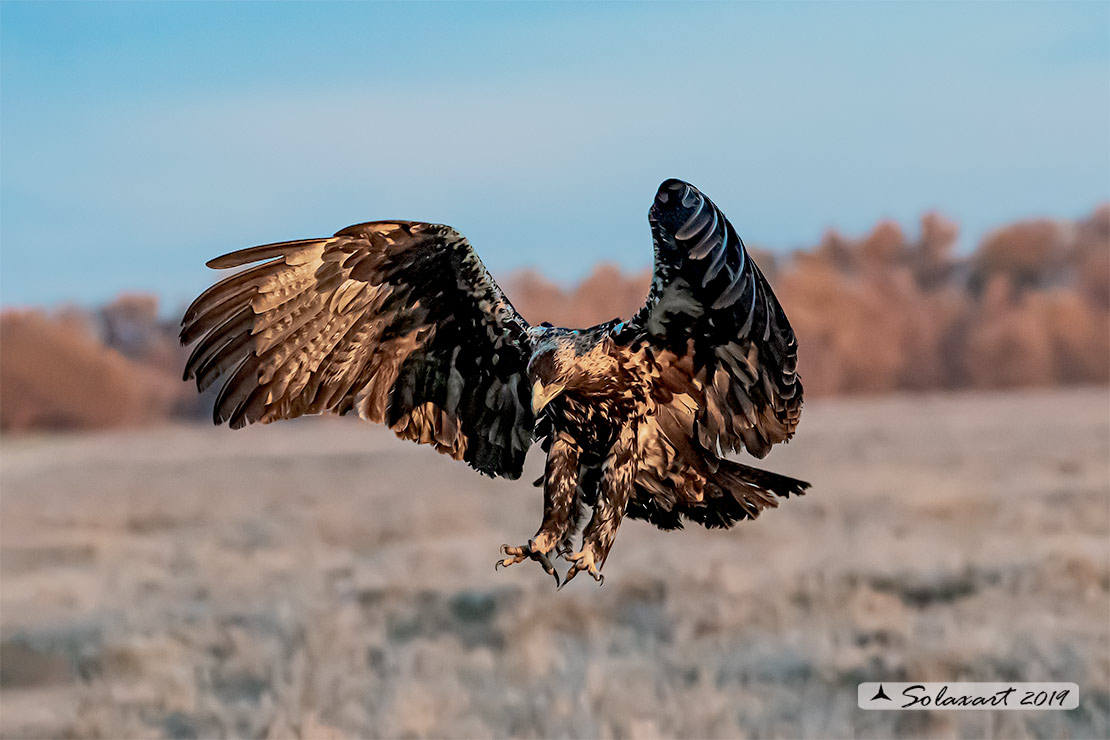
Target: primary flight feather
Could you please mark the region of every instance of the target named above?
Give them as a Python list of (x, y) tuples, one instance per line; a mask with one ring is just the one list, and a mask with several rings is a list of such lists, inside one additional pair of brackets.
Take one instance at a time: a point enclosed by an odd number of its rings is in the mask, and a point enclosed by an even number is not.
[[(726, 454), (743, 449), (760, 458), (794, 434), (803, 404), (795, 335), (771, 288), (723, 213), (695, 187), (675, 179), (661, 184), (649, 213), (655, 252), (654, 276), (647, 301), (634, 317), (579, 330), (529, 325), (512, 307), (465, 238), (447, 225), (384, 220), (347, 227), (332, 237), (270, 244), (234, 252), (207, 263), (213, 269), (253, 265), (217, 283), (195, 300), (183, 318), (181, 342), (196, 345), (184, 369), (202, 391), (220, 382), (213, 418), (234, 428), (310, 414), (356, 412), (363, 418), (388, 425), (399, 437), (430, 445), (488, 475), (519, 478), (530, 443), (540, 441), (547, 455), (542, 524), (528, 544), (502, 548), (506, 566), (532, 558), (559, 581), (551, 559), (558, 554), (571, 562), (563, 584), (583, 570), (598, 580), (623, 516), (648, 520), (662, 529), (681, 528), (683, 518), (711, 527), (727, 527), (777, 504), (776, 497), (804, 493), (808, 483), (727, 460)], [(590, 510), (577, 553), (570, 545)]]

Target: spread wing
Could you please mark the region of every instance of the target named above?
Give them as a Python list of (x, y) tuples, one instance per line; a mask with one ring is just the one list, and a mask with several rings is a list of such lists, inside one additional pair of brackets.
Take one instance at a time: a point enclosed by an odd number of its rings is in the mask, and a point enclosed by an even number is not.
[(428, 444), (490, 476), (519, 477), (535, 425), (525, 373), (529, 354), (528, 325), (507, 300), (465, 238), (448, 226), (410, 222), (373, 222), (349, 227), (328, 238), (287, 242), (240, 250), (208, 262), (213, 269), (255, 265), (219, 282), (196, 299), (183, 317), (182, 343), (198, 342), (185, 368), (185, 379), (195, 378), (201, 391), (219, 382), (223, 385), (214, 404), (214, 421), (234, 427), (326, 412), (344, 414), (354, 410), (363, 418), (388, 425), (400, 437)]
[(628, 515), (646, 519), (665, 529), (680, 526), (680, 515), (709, 526), (729, 526), (739, 519), (753, 518), (765, 507), (777, 505), (776, 497), (802, 493), (809, 484), (723, 459), (726, 453), (744, 448), (762, 459), (773, 444), (790, 439), (798, 423), (802, 404), (802, 387), (797, 374), (797, 343), (792, 328), (764, 276), (748, 254), (734, 228), (715, 205), (690, 184), (671, 179), (661, 186), (649, 215), (655, 244), (655, 270), (648, 301), (632, 320), (613, 328), (613, 341), (628, 348), (630, 362), (649, 378), (648, 406), (638, 425), (639, 466), (636, 477), (637, 490)]
[(649, 215), (655, 246), (654, 277), (647, 303), (627, 325), (617, 327), (615, 340), (644, 349), (653, 379), (652, 389), (655, 405), (681, 418), (690, 417), (690, 435), (703, 450), (718, 454), (743, 448), (762, 459), (773, 444), (788, 440), (794, 433), (802, 408), (802, 387), (797, 374), (797, 342), (793, 331), (771, 288), (723, 213), (696, 188), (677, 179), (662, 183)]

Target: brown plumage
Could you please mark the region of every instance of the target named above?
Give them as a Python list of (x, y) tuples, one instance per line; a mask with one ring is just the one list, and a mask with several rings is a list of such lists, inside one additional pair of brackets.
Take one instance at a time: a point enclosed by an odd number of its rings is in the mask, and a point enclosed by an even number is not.
[[(671, 179), (661, 186), (650, 213), (655, 249), (655, 273), (648, 301), (635, 317), (582, 330), (529, 326), (511, 306), (463, 236), (447, 226), (410, 222), (374, 222), (350, 227), (329, 238), (279, 243), (234, 252), (209, 262), (213, 268), (252, 266), (217, 283), (194, 301), (183, 318), (181, 341), (196, 344), (184, 371), (203, 390), (222, 380), (213, 416), (235, 428), (308, 414), (351, 412), (389, 426), (398, 436), (429, 445), (489, 475), (519, 478), (530, 442), (540, 439), (548, 456), (544, 478), (544, 521), (527, 545), (504, 548), (503, 566), (533, 558), (557, 578), (551, 556), (562, 555), (572, 563), (564, 583), (584, 569), (598, 580), (623, 516), (646, 519), (664, 529), (680, 527), (684, 518), (709, 526), (727, 526), (777, 504), (776, 497), (802, 493), (809, 484), (731, 461), (724, 455), (743, 449), (760, 458), (794, 434), (802, 404), (794, 333), (767, 282), (720, 210), (691, 185)], [(572, 537), (591, 508), (580, 551), (570, 554)]]

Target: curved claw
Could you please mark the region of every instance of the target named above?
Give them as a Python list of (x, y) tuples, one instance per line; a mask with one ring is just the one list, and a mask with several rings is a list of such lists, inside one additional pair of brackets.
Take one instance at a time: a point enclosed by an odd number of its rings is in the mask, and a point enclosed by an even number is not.
[(550, 560), (545, 553), (533, 550), (533, 558), (537, 560), (546, 573), (553, 576), (558, 586), (560, 579), (558, 574)]
[(569, 559), (572, 563), (563, 582), (560, 586), (560, 589), (576, 576), (578, 572), (583, 571), (587, 572), (601, 586), (604, 581), (604, 577), (595, 563), (592, 553), (584, 550), (571, 556)]
[(506, 544), (502, 545), (500, 550), (506, 557), (495, 563), (495, 571), (499, 571), (503, 567), (507, 567), (528, 559), (536, 560), (545, 572), (553, 576), (558, 585), (560, 580), (559, 576), (547, 554), (536, 548), (534, 540), (530, 540), (526, 546), (512, 547)]
[(495, 571), (501, 570), (500, 568), (509, 566), (520, 562), (529, 556), (522, 547), (511, 547), (507, 544), (503, 544), (500, 549), (501, 553), (508, 556), (495, 563)]

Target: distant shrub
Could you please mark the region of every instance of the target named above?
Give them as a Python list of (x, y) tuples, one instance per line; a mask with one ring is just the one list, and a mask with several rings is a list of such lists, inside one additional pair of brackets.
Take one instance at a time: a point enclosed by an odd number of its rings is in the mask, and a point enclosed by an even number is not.
[[(971, 256), (954, 254), (959, 227), (936, 212), (923, 215), (916, 239), (906, 234), (898, 224), (885, 220), (859, 240), (829, 231), (816, 248), (781, 258), (756, 248), (750, 250), (777, 292), (800, 338), (800, 372), (809, 395), (965, 388), (998, 388), (1110, 382), (1110, 207), (1108, 203), (1078, 222), (1024, 221), (991, 232)], [(126, 294), (97, 312), (5, 312), (0, 320), (0, 428), (85, 427), (144, 422), (170, 415), (193, 417), (204, 413), (206, 402), (177, 379), (186, 354), (176, 343), (176, 321), (159, 319), (156, 298)], [(652, 277), (649, 269), (629, 274), (603, 263), (578, 285), (564, 288), (529, 270), (510, 275), (502, 285), (515, 306), (529, 322), (583, 327), (634, 314), (643, 303)]]
[(35, 428), (74, 429), (145, 423), (171, 415), (184, 387), (173, 376), (134, 362), (102, 344), (89, 330), (89, 325), (75, 313), (54, 318), (38, 311), (8, 311), (0, 315), (0, 339), (4, 347), (0, 355), (0, 428), (5, 430)]

